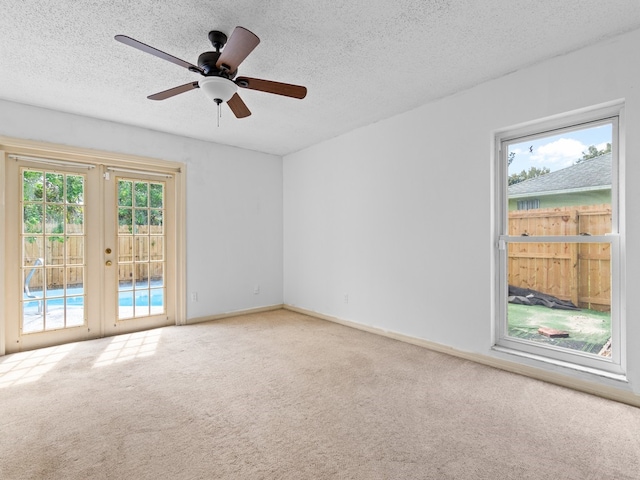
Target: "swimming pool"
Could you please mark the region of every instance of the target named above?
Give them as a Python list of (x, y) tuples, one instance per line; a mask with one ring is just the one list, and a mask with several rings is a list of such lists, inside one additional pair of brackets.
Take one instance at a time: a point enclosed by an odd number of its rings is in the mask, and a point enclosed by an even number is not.
[[(123, 289), (118, 292), (118, 305), (123, 307), (130, 306), (142, 307), (147, 306), (159, 307), (164, 305), (164, 288), (161, 282), (151, 282), (151, 288), (140, 287), (137, 290)], [(68, 288), (67, 293), (66, 302), (67, 306), (83, 306), (84, 302), (84, 288)], [(36, 291), (30, 290), (31, 296), (23, 292), (24, 308), (38, 308), (42, 301), (42, 290), (36, 290)], [(55, 290), (48, 290), (46, 302), (48, 306), (63, 306), (65, 301), (63, 288)]]

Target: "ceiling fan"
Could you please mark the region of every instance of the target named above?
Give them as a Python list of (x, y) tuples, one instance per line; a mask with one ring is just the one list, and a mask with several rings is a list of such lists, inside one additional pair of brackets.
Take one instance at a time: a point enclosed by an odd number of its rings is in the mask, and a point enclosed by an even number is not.
[(217, 104), (219, 110), (221, 103), (226, 102), (237, 118), (243, 118), (252, 114), (237, 92), (238, 87), (300, 99), (305, 98), (307, 91), (306, 87), (267, 80), (240, 76), (236, 78), (238, 67), (261, 41), (257, 36), (245, 28), (238, 26), (234, 30), (229, 38), (223, 33), (215, 30), (209, 32), (208, 37), (215, 50), (202, 53), (198, 58), (197, 66), (185, 61), (124, 35), (116, 35), (115, 40), (175, 64), (202, 75), (202, 79), (162, 91), (147, 97), (152, 100), (163, 100), (200, 87), (207, 96)]

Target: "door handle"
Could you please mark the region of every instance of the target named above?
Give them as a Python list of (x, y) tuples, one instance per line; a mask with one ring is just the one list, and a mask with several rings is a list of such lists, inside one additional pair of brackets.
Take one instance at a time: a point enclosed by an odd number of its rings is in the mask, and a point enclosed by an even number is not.
[(112, 265), (112, 261), (111, 260), (107, 260), (105, 263), (106, 266), (108, 267)]

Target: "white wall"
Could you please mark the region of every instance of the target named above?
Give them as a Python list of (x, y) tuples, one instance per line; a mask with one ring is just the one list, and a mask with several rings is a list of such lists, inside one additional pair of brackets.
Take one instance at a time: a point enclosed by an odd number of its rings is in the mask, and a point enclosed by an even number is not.
[[(281, 157), (179, 137), (158, 132), (4, 101), (0, 101), (0, 135), (148, 157), (185, 163), (187, 167), (186, 190), (187, 214), (187, 292), (198, 291), (198, 302), (192, 302), (187, 294), (187, 318), (192, 319), (256, 307), (282, 304), (283, 295), (282, 254), (282, 161)], [(260, 285), (260, 294), (254, 295), (254, 285)]]
[(587, 380), (640, 394), (640, 305), (633, 300), (640, 287), (640, 190), (635, 187), (640, 177), (640, 85), (640, 64), (637, 60), (640, 31), (548, 61), (284, 157), (284, 303), (331, 316), (427, 340), (467, 352), (491, 356), (493, 320), (492, 314), (493, 254), (492, 226), (493, 164), (493, 141), (495, 130), (623, 98), (626, 102), (626, 163), (627, 273), (627, 287), (630, 299), (627, 304), (628, 384), (576, 374)]

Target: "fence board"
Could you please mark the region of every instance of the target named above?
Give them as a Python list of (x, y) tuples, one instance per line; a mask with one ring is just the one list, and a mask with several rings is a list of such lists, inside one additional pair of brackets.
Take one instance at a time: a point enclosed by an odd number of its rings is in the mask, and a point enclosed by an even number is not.
[[(508, 281), (510, 285), (537, 290), (557, 297), (564, 300), (570, 300), (581, 308), (609, 311), (611, 304), (611, 267), (610, 244), (575, 243), (513, 243), (508, 246)], [(576, 235), (580, 234), (601, 235), (611, 232), (611, 205), (591, 205), (509, 212), (508, 233), (513, 236), (530, 235)]]
[[(159, 279), (163, 277), (164, 257), (163, 226), (152, 226), (149, 233), (148, 227), (138, 227), (139, 236), (125, 235), (129, 231), (122, 228), (118, 240), (118, 257), (120, 262), (134, 262), (134, 260), (151, 260), (150, 264), (136, 264), (136, 278), (148, 276), (152, 279)], [(67, 263), (66, 273), (68, 286), (78, 286), (84, 284), (84, 236), (77, 236), (71, 235), (66, 237), (66, 243), (53, 239), (45, 241), (45, 256), (47, 260), (47, 265), (63, 265), (65, 257), (65, 247)], [(59, 268), (52, 268), (46, 276), (48, 289), (59, 289), (63, 287), (65, 271)], [(41, 255), (38, 248), (39, 242), (25, 242), (23, 255), (25, 260), (25, 265), (34, 265), (35, 260)], [(43, 276), (34, 274), (30, 280), (29, 287), (33, 290), (41, 290), (43, 286)], [(125, 281), (130, 279), (130, 270), (124, 269), (119, 269), (119, 281)], [(134, 242), (134, 238), (151, 240)], [(145, 236), (148, 232), (151, 236)], [(28, 268), (25, 275), (29, 272)]]

